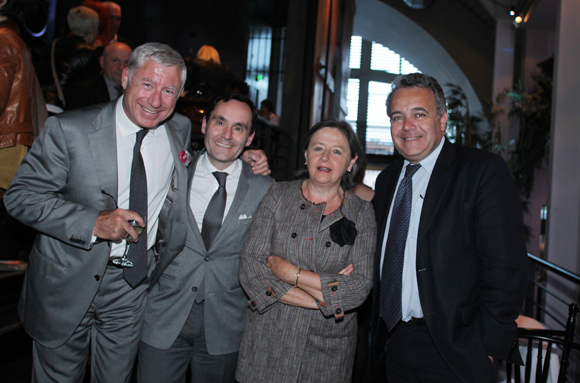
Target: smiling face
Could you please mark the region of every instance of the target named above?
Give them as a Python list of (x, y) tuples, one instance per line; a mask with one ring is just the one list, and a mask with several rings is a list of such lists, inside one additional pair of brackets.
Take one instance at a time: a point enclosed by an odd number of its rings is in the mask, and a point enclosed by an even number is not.
[(232, 164), (240, 155), (245, 147), (250, 145), (255, 133), (249, 134), (252, 126), (252, 112), (249, 106), (242, 102), (235, 100), (231, 100), (226, 102), (221, 101), (215, 106), (207, 120), (204, 118), (202, 125), (202, 131), (205, 135), (204, 142), (208, 157), (213, 166), (220, 170), (224, 170)]
[(333, 186), (340, 183), (341, 179), (347, 170), (351, 170), (356, 161), (357, 157), (351, 159), (351, 154), (347, 138), (338, 128), (326, 127), (317, 131), (311, 138), (308, 148), (305, 152), (305, 156), (310, 180), (315, 183), (320, 185)]
[(437, 148), (446, 130), (447, 113), (440, 117), (437, 115), (435, 94), (429, 89), (417, 87), (401, 88), (396, 90), (392, 97), (390, 109), (391, 113), (391, 133), (394, 145), (404, 158), (414, 164), (424, 159)]
[(128, 65), (132, 51), (130, 47), (126, 44), (117, 42), (109, 45), (104, 49), (103, 54), (100, 58), (100, 64), (104, 75), (115, 83), (116, 85), (121, 86), (122, 80), (122, 75), (124, 68)]
[(172, 114), (182, 87), (181, 72), (177, 66), (167, 66), (148, 60), (140, 67), (134, 71), (131, 81), (129, 83), (129, 68), (123, 69), (122, 84), (125, 90), (123, 98), (123, 108), (128, 118), (137, 125), (143, 128), (156, 128)]

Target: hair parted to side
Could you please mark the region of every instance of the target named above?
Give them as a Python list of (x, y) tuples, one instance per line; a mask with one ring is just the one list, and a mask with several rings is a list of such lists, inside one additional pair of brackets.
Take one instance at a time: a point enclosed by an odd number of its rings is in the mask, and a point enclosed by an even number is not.
[(79, 6), (71, 9), (68, 13), (67, 18), (67, 22), (70, 29), (73, 35), (81, 37), (87, 36), (97, 28), (99, 24), (99, 16), (97, 12), (85, 6)]
[(204, 45), (198, 50), (197, 54), (197, 58), (205, 61), (209, 61), (221, 65), (220, 57), (218, 51), (212, 46), (208, 45)]
[(212, 101), (208, 107), (205, 118), (206, 118), (206, 123), (209, 123), (209, 119), (211, 116), (211, 114), (219, 102), (228, 102), (232, 100), (238, 101), (244, 103), (249, 106), (252, 114), (252, 118), (251, 123), (252, 125), (250, 129), (249, 134), (250, 135), (255, 131), (255, 127), (257, 123), (257, 110), (253, 102), (246, 96), (240, 93), (230, 92), (231, 93), (226, 93), (215, 98)]
[(427, 75), (419, 73), (414, 73), (410, 74), (398, 76), (393, 80), (391, 86), (391, 91), (388, 96), (386, 102), (387, 112), (387, 116), (391, 118), (391, 105), (392, 97), (396, 90), (404, 88), (413, 88), (413, 87), (430, 89), (434, 93), (436, 101), (436, 108), (438, 117), (442, 117), (446, 111), (446, 102), (443, 90), (436, 79)]
[[(356, 176), (360, 169), (364, 160), (364, 153), (357, 137), (349, 123), (345, 121), (341, 121), (334, 119), (327, 119), (316, 124), (308, 131), (303, 148), (304, 152), (306, 152), (313, 136), (316, 132), (324, 128), (332, 128), (337, 129), (340, 133), (344, 135), (348, 142), (350, 153), (350, 160), (358, 156), (350, 172), (345, 172), (341, 179), (340, 183), (343, 190), (352, 190), (357, 184)], [(308, 168), (306, 166), (296, 172), (296, 176), (300, 178), (309, 178)]]
[(128, 80), (128, 84), (131, 84), (132, 78), (135, 71), (144, 65), (146, 61), (150, 60), (162, 65), (169, 67), (173, 66), (177, 66), (181, 71), (182, 89), (184, 85), (187, 75), (187, 71), (185, 63), (181, 55), (168, 45), (160, 43), (146, 43), (136, 48), (131, 55), (128, 65), (129, 73)]

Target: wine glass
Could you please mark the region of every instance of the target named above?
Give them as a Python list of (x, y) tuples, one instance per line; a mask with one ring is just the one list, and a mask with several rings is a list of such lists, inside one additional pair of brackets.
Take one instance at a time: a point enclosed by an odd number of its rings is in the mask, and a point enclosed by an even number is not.
[[(124, 253), (122, 257), (111, 258), (111, 262), (114, 264), (121, 267), (132, 267), (134, 266), (133, 262), (128, 259), (127, 256), (129, 248), (132, 242), (131, 236), (125, 237), (126, 245)], [(128, 220), (129, 224), (132, 226), (139, 236), (143, 233), (144, 227), (139, 226), (139, 224), (134, 220)]]

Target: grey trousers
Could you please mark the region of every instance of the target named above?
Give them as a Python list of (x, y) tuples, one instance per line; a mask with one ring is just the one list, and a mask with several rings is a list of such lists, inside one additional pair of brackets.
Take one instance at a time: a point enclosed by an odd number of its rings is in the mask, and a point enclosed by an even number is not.
[[(159, 349), (142, 342), (140, 344), (138, 358), (138, 383), (185, 383), (187, 368), (191, 365), (192, 383), (235, 383), (235, 372), (237, 364), (238, 352), (221, 355), (209, 355), (206, 345), (204, 319), (204, 303), (194, 303), (188, 318), (180, 334), (170, 348), (166, 350)], [(164, 326), (160, 322), (158, 326)]]
[[(83, 381), (89, 350), (91, 354), (91, 383), (120, 383), (129, 382), (132, 370), (137, 353), (143, 321), (142, 320), (147, 296), (148, 280), (142, 283), (133, 290), (123, 278), (123, 270), (113, 265), (108, 265), (100, 287), (86, 314), (73, 334), (63, 345), (56, 348), (48, 348), (35, 341), (33, 343), (33, 371), (32, 382), (45, 383), (49, 382), (68, 383), (77, 383)], [(151, 252), (149, 259), (149, 272), (155, 266)], [(74, 294), (74, 291), (62, 292), (66, 300), (66, 294)]]

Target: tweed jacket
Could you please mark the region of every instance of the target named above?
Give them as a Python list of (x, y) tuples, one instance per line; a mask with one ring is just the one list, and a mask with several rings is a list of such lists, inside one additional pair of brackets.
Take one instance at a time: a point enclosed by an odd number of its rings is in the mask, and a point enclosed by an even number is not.
[[(240, 283), (249, 297), (252, 310), (248, 311), (240, 353), (236, 378), (241, 382), (350, 382), (356, 343), (357, 321), (354, 309), (364, 302), (372, 285), (373, 252), (376, 241), (376, 225), (373, 206), (352, 193), (348, 193), (342, 207), (323, 218), (325, 204), (313, 205), (303, 199), (299, 190), (302, 181), (292, 181), (273, 185), (258, 207), (240, 254)], [(319, 273), (325, 305), (319, 304), (319, 310), (306, 309), (281, 303), (277, 301), (290, 289), (291, 285), (276, 278), (266, 266), (266, 260), (269, 255), (278, 255), (301, 268)], [(330, 226), (344, 217), (356, 224), (357, 235), (353, 245), (340, 246), (330, 238)], [(350, 263), (354, 264), (354, 272), (349, 276), (336, 274)]]

